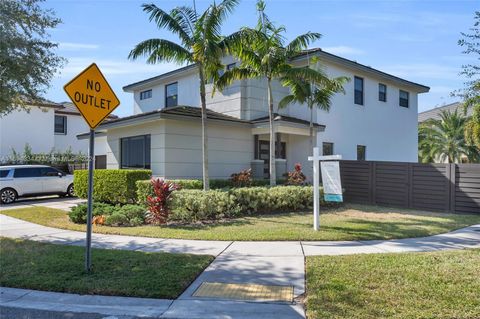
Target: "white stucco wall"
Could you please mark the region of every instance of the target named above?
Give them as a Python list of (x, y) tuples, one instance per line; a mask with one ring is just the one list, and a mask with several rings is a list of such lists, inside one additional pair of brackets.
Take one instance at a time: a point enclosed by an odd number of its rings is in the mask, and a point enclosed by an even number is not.
[[(344, 75), (352, 78), (350, 82), (345, 85), (345, 95), (341, 94), (335, 95), (332, 100), (332, 106), (330, 112), (318, 110), (316, 121), (326, 125), (325, 132), (318, 133), (317, 143), (320, 148), (323, 142), (334, 142), (334, 152), (343, 156), (344, 159), (357, 159), (356, 145), (366, 145), (366, 160), (418, 162), (418, 137), (417, 118), (418, 114), (417, 94), (393, 83), (375, 79), (359, 72), (350, 72), (335, 66), (329, 65), (326, 70), (329, 75), (333, 77)], [(353, 77), (356, 75), (364, 78), (364, 105), (354, 104), (354, 84)], [(399, 88), (409, 92), (409, 108), (399, 107)], [(378, 86), (379, 82), (387, 84), (387, 102), (378, 101)]]
[(89, 131), (89, 128), (82, 116), (78, 115), (74, 115), (56, 114), (58, 115), (67, 117), (67, 134), (62, 134), (54, 133), (54, 144), (55, 150), (63, 152), (70, 148), (75, 153), (81, 152), (84, 154), (88, 154), (88, 139), (79, 140), (75, 137), (79, 134), (85, 133)]
[(54, 108), (45, 108), (31, 107), (30, 112), (22, 111), (14, 111), (0, 118), (0, 156), (4, 157), (11, 155), (12, 148), (22, 154), (26, 143), (30, 145), (33, 153), (46, 153), (51, 151), (54, 146)]
[[(146, 134), (151, 134), (151, 167), (154, 175), (169, 178), (202, 178), (202, 159), (201, 126), (199, 121), (187, 120), (183, 121), (171, 120), (158, 120), (150, 123), (108, 130), (107, 157), (107, 168), (118, 168), (120, 161), (120, 138)], [(209, 145), (209, 170), (210, 178), (228, 178), (231, 174), (250, 167), (250, 162), (253, 158), (253, 139), (250, 128), (242, 126), (219, 124), (211, 122), (208, 127)]]

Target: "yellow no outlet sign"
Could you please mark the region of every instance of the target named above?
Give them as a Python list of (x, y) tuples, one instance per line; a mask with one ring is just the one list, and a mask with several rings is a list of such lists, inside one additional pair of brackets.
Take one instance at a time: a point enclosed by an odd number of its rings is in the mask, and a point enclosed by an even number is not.
[(93, 63), (73, 79), (64, 86), (64, 90), (80, 112), (90, 127), (92, 129), (96, 128), (120, 103), (114, 92), (108, 83), (98, 67), (95, 63)]

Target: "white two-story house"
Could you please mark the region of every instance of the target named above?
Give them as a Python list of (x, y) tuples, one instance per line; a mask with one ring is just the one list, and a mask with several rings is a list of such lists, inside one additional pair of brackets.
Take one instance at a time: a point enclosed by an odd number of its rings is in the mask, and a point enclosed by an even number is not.
[[(317, 49), (312, 49), (297, 57), (292, 63), (306, 67), (313, 56), (320, 58), (317, 67), (322, 67), (330, 77), (347, 76), (352, 80), (345, 85), (346, 94), (338, 94), (333, 97), (330, 112), (314, 110), (314, 126), (317, 146), (321, 148), (324, 154), (340, 154), (345, 159), (417, 162), (417, 94), (428, 92), (429, 88)], [(197, 66), (190, 65), (167, 73), (125, 86), (124, 90), (133, 94), (133, 107), (134, 115), (113, 120), (101, 125), (97, 130), (98, 136), (106, 136), (107, 143), (104, 147), (107, 159), (107, 168), (151, 168), (154, 175), (169, 178), (201, 178), (202, 173), (200, 104)], [(247, 168), (252, 168), (255, 178), (268, 177), (269, 144), (266, 84), (265, 79), (251, 79), (237, 82), (211, 97), (211, 84), (207, 96), (208, 120), (208, 141), (209, 169), (211, 178), (228, 178), (231, 174)], [(312, 152), (309, 148), (309, 126), (310, 112), (305, 105), (292, 105), (285, 109), (278, 110), (274, 121), (277, 175), (293, 169), (295, 163), (302, 163), (305, 170), (309, 173), (308, 155)], [(275, 83), (273, 92), (275, 105), (287, 94), (289, 89)], [(223, 61), (227, 68), (235, 67), (235, 61), (228, 57)]]
[[(1, 117), (0, 118), (0, 162), (8, 161), (11, 157), (14, 151), (18, 154), (22, 154), (27, 143), (31, 147), (32, 153), (37, 154), (41, 153), (46, 154), (53, 151), (62, 153), (68, 151), (86, 154), (88, 153), (88, 141), (78, 140), (76, 136), (88, 130), (88, 126), (76, 107), (71, 103), (67, 102), (59, 103), (44, 100), (40, 102), (31, 103), (24, 109), (15, 110)], [(112, 115), (107, 119), (115, 119), (117, 116)]]

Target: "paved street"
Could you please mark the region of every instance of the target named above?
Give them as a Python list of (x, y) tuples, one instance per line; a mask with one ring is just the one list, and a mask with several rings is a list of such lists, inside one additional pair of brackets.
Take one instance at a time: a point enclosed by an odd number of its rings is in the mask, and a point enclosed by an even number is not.
[[(430, 251), (480, 247), (480, 224), (449, 233), (423, 238), (392, 240), (358, 241), (274, 242), (241, 242), (165, 239), (97, 234), (93, 234), (93, 248), (136, 250), (136, 251), (205, 254), (213, 255), (217, 257), (180, 297), (176, 301), (137, 298), (86, 296), (3, 288), (0, 300), (0, 306), (16, 307), (47, 310), (93, 313), (120, 316), (146, 316), (168, 318), (304, 318), (305, 314), (301, 300), (305, 291), (305, 273), (304, 264), (305, 256), (371, 253), (384, 253)], [(217, 298), (193, 297), (193, 293), (203, 282), (250, 283), (269, 285), (293, 285), (295, 302), (289, 303), (232, 300)], [(45, 227), (13, 218), (0, 214), (0, 236), (69, 245), (85, 245), (85, 233)], [(40, 205), (66, 209), (77, 200), (62, 202), (48, 200)], [(36, 202), (22, 205), (36, 206)]]

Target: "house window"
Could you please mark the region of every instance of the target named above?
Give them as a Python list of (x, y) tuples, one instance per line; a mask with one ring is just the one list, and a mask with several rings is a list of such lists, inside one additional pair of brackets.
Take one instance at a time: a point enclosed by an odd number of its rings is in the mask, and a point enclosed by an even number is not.
[(409, 92), (408, 92), (401, 90), (399, 92), (399, 105), (403, 107), (408, 108), (409, 106)]
[(364, 103), (364, 79), (356, 76), (354, 78), (354, 103), (359, 105), (363, 105)]
[(366, 146), (362, 145), (357, 145), (357, 160), (366, 160)]
[(67, 133), (67, 117), (65, 116), (55, 115), (54, 132), (56, 134), (61, 134), (66, 135)]
[(150, 143), (150, 135), (143, 135), (131, 137), (121, 138), (121, 168), (132, 169), (130, 168), (146, 169), (150, 169), (151, 165), (150, 152), (151, 154)]
[(165, 86), (165, 105), (166, 107), (170, 107), (177, 106), (178, 104), (178, 100), (177, 102), (178, 96), (178, 83), (176, 82), (172, 83)]
[(332, 143), (327, 142), (323, 142), (322, 147), (324, 156), (329, 155), (333, 155), (333, 150), (334, 144)]
[(152, 90), (150, 90), (152, 89), (140, 92), (140, 100), (148, 99), (152, 97)]
[(228, 70), (230, 70), (236, 67), (236, 63), (231, 63), (227, 65), (226, 68)]
[(387, 98), (387, 86), (384, 84), (379, 83), (379, 94), (378, 98), (380, 102), (381, 101), (386, 102)]

